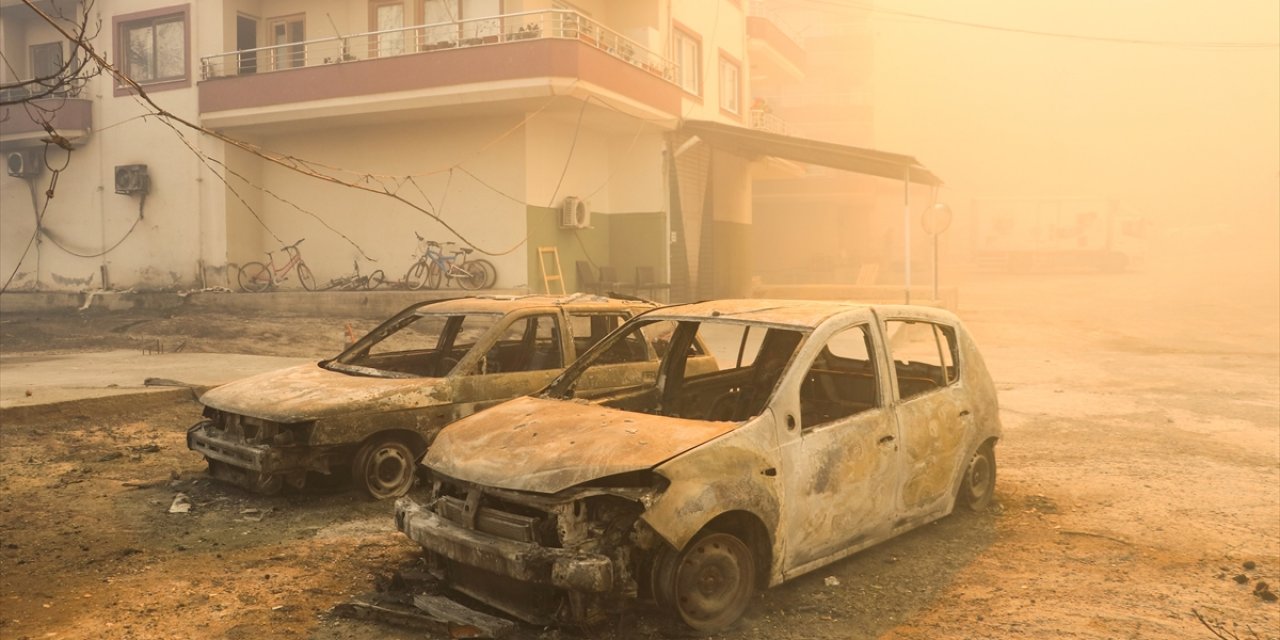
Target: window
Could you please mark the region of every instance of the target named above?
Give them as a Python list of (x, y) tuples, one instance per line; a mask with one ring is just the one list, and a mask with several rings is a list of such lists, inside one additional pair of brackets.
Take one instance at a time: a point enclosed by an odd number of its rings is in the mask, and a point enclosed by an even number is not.
[(958, 380), (955, 330), (951, 327), (920, 321), (890, 320), (885, 323), (897, 381), (899, 398), (905, 399), (953, 384)]
[(506, 329), (484, 358), (482, 364), (482, 373), (502, 373), (556, 369), (564, 367), (560, 343), (561, 332), (557, 318), (549, 315), (538, 315), (514, 320)]
[[(401, 30), (405, 25), (404, 12), (404, 3), (398, 2), (378, 2), (370, 4), (370, 15), (371, 29), (378, 34), (373, 37), (370, 55), (374, 57), (381, 57), (399, 55), (405, 53), (405, 32)], [(393, 31), (390, 33), (380, 33), (386, 31)]]
[(275, 70), (302, 67), (306, 65), (305, 36), (305, 23), (304, 14), (284, 17), (273, 18), (268, 21), (268, 34), (270, 50), (270, 69)]
[(464, 40), (474, 41), (478, 39), (482, 42), (494, 41), (501, 32), (500, 20), (476, 20), (484, 17), (501, 15), (501, 0), (462, 0), (460, 13), (463, 24), (462, 28)]
[(677, 70), (679, 85), (686, 91), (692, 94), (701, 95), (701, 42), (692, 34), (677, 27), (674, 31), (674, 48), (673, 57)]
[(722, 54), (720, 59), (719, 80), (719, 104), (721, 109), (729, 114), (741, 115), (741, 68), (739, 63)]
[(132, 79), (140, 84), (175, 83), (175, 86), (186, 86), (188, 75), (187, 25), (188, 11), (185, 6), (116, 17), (116, 63)]
[[(621, 313), (575, 313), (570, 315), (570, 322), (576, 354), (580, 355), (628, 319), (628, 315)], [(643, 360), (647, 357), (642, 353), (639, 359)], [(643, 352), (643, 340), (639, 340)], [(625, 348), (619, 349), (626, 352)]]
[(50, 78), (58, 75), (61, 71), (64, 61), (62, 44), (58, 42), (53, 42), (34, 45), (30, 47), (30, 58), (33, 78)]
[(860, 413), (879, 406), (879, 388), (877, 380), (873, 346), (869, 325), (859, 325), (842, 330), (833, 336), (815, 358), (801, 384), (800, 397), (802, 429), (807, 429)]

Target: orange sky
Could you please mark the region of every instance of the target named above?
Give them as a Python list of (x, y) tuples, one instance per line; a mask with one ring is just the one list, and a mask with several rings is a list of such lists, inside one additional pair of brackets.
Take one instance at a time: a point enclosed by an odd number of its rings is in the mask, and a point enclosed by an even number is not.
[[(876, 133), (875, 146), (916, 156), (949, 183), (941, 197), (966, 207), (973, 196), (1119, 196), (1170, 227), (1210, 220), (1276, 234), (1280, 195), (1280, 48), (1234, 49), (1122, 44), (992, 31), (891, 15), (896, 11), (1013, 28), (1093, 36), (1170, 41), (1280, 42), (1280, 4), (1273, 0), (1240, 0), (1219, 4), (1185, 0), (1078, 0), (1057, 3), (998, 0), (961, 2), (938, 0), (879, 0), (874, 13)], [(832, 2), (797, 0), (797, 4), (837, 10)]]

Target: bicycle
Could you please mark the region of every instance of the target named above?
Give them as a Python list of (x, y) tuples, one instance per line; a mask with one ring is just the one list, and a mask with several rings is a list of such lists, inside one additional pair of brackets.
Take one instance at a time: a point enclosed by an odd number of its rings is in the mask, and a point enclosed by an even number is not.
[(418, 242), (417, 258), (405, 275), (404, 282), (409, 289), (416, 290), (426, 287), (437, 290), (444, 280), (457, 280), (460, 288), (473, 290), (491, 285), (496, 278), (496, 270), (491, 263), (482, 259), (467, 260), (467, 256), (475, 250), (466, 247), (458, 248), (455, 243), (441, 243), (426, 239), (415, 232)]
[(353, 261), (354, 273), (334, 278), (323, 289), (359, 290), (357, 289), (372, 290), (377, 289), (386, 282), (385, 273), (380, 268), (367, 275), (361, 275), (357, 259)]
[(281, 248), (289, 255), (289, 261), (282, 267), (276, 268), (273, 251), (267, 251), (268, 260), (266, 264), (256, 261), (250, 262), (240, 267), (237, 278), (240, 288), (247, 292), (263, 292), (289, 279), (288, 272), (296, 269), (297, 278), (303, 289), (310, 291), (316, 290), (316, 282), (314, 276), (302, 257), (298, 247), (306, 238)]

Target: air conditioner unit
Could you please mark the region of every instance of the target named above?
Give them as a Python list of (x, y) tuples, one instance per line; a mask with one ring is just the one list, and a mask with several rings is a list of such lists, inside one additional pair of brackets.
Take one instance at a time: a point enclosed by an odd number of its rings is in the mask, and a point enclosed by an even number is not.
[(587, 202), (577, 197), (570, 196), (565, 198), (562, 204), (560, 214), (560, 227), (566, 229), (584, 229), (590, 227), (590, 210)]
[(130, 165), (120, 165), (115, 167), (115, 192), (119, 194), (131, 195), (136, 194), (145, 194), (149, 192), (149, 178), (146, 164), (132, 164)]
[(42, 173), (44, 166), (41, 150), (35, 149), (27, 149), (8, 153), (6, 160), (6, 164), (8, 175), (20, 178), (36, 178)]

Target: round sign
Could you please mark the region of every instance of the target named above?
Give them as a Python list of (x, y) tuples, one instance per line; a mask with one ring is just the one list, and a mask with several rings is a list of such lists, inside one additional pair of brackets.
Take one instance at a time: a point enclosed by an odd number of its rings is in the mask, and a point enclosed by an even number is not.
[(946, 231), (952, 222), (953, 214), (952, 210), (949, 205), (942, 203), (936, 203), (922, 213), (921, 224), (926, 232), (933, 235), (938, 235)]

